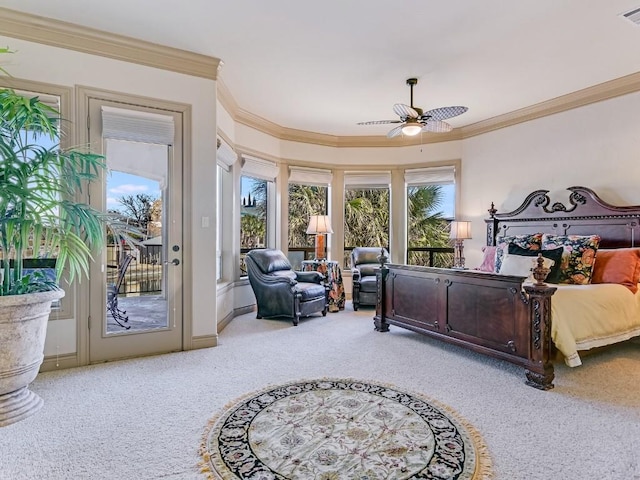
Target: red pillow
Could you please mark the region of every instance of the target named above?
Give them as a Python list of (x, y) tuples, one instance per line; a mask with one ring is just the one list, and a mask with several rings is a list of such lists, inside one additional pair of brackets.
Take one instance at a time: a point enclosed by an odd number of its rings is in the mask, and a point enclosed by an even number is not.
[(486, 272), (495, 273), (495, 262), (496, 252), (497, 246), (484, 246), (482, 249), (484, 255), (482, 263), (477, 270)]
[(600, 283), (617, 283), (625, 286), (634, 293), (638, 290), (638, 284), (640, 281), (640, 248), (622, 248), (620, 249), (601, 249), (597, 250), (595, 261), (592, 274), (591, 283), (595, 284)]

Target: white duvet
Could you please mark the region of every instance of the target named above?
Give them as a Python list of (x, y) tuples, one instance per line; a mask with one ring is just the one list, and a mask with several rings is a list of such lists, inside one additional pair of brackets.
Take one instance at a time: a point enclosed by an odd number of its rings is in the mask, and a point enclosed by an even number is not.
[(558, 350), (564, 355), (566, 364), (571, 367), (582, 365), (578, 351), (616, 343), (640, 335), (640, 290), (635, 294), (625, 287), (617, 284), (594, 284), (592, 285), (552, 285), (559, 287), (551, 299), (551, 311), (552, 321), (551, 333), (552, 339)]

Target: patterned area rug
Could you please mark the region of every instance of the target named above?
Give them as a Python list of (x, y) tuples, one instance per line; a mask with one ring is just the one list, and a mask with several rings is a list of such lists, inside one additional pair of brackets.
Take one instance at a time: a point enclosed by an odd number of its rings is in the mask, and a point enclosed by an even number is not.
[(269, 388), (248, 395), (230, 405), (220, 414), (211, 420), (204, 434), (200, 452), (203, 458), (201, 471), (211, 478), (224, 480), (245, 479), (257, 480), (288, 479), (339, 480), (346, 479), (372, 480), (377, 479), (443, 479), (476, 480), (492, 478), (490, 458), (479, 434), (468, 424), (448, 408), (420, 395), (406, 393), (390, 386), (345, 379), (323, 379), (297, 382)]

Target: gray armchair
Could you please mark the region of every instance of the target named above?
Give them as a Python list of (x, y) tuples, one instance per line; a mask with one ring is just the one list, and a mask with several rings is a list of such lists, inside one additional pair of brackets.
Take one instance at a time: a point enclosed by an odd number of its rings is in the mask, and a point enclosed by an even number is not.
[(353, 287), (352, 294), (352, 302), (354, 310), (357, 311), (360, 305), (376, 305), (377, 301), (377, 291), (375, 270), (380, 268), (381, 264), (379, 258), (382, 250), (384, 254), (389, 259), (389, 254), (387, 250), (379, 247), (355, 247), (351, 253), (351, 267)]
[(282, 251), (274, 249), (256, 249), (249, 252), (246, 257), (246, 263), (249, 280), (257, 302), (257, 318), (280, 317), (292, 318), (294, 327), (298, 325), (300, 318), (320, 312), (325, 317), (328, 309), (328, 287), (323, 284), (324, 276), (318, 272), (299, 272), (293, 270), (287, 258)]

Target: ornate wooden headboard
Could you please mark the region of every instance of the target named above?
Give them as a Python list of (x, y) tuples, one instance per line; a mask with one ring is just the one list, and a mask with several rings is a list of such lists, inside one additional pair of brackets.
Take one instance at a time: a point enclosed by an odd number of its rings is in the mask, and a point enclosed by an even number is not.
[(496, 245), (496, 238), (508, 235), (530, 234), (538, 232), (559, 235), (586, 235), (597, 234), (601, 236), (600, 247), (607, 248), (637, 247), (640, 242), (640, 206), (616, 206), (606, 203), (591, 189), (579, 186), (567, 188), (571, 192), (568, 206), (558, 202), (552, 204), (547, 194), (549, 190), (537, 190), (528, 195), (520, 207), (508, 213), (497, 213), (493, 203), (489, 210), (490, 218), (486, 219), (487, 229), (487, 245)]

